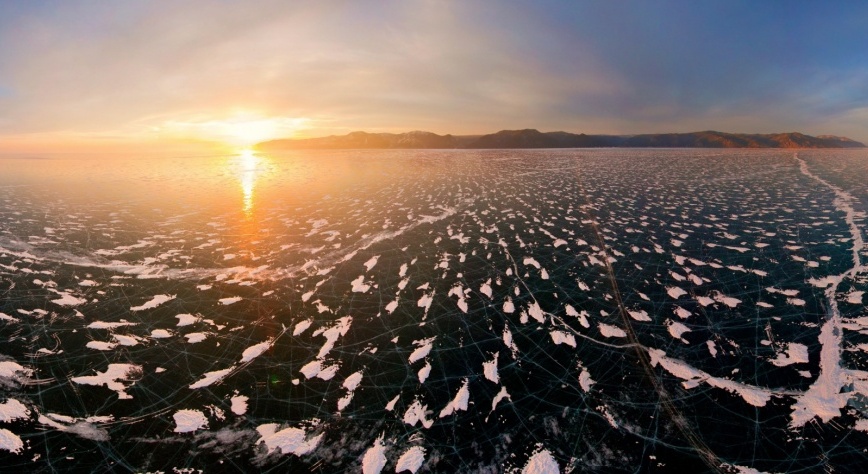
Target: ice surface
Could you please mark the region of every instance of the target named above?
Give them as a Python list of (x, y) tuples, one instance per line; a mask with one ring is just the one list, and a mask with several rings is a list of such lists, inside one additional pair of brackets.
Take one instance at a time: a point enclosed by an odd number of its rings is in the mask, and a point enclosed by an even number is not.
[(246, 189), (218, 158), (124, 161), (123, 173), (112, 175), (122, 193), (111, 190), (93, 175), (108, 176), (115, 165), (109, 160), (88, 169), (88, 194), (73, 193), (82, 185), (4, 187), (19, 179), (17, 160), (5, 160), (0, 179), (0, 335), (4, 342), (0, 363), (2, 450), (21, 470), (134, 471), (324, 471), (482, 472), (807, 471), (860, 472), (868, 428), (868, 329), (865, 230), (868, 205), (868, 164), (864, 151), (780, 150), (371, 150), (260, 156), (261, 171), (245, 171)]

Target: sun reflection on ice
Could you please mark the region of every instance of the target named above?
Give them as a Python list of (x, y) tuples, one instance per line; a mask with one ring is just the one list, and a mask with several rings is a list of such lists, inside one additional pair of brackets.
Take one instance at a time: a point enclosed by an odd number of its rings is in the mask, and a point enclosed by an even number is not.
[(240, 180), (243, 196), (243, 205), (242, 210), (247, 217), (251, 217), (254, 207), (254, 194), (256, 181), (260, 171), (261, 158), (255, 154), (253, 150), (247, 149), (241, 151), (239, 156), (240, 174)]

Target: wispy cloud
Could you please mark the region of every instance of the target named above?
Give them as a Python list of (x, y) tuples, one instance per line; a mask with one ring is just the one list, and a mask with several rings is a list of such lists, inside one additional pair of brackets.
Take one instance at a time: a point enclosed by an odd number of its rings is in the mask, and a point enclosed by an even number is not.
[(81, 1), (0, 3), (0, 135), (39, 132), (146, 134), (169, 123), (228, 123), (244, 113), (271, 120), (303, 121), (311, 134), (360, 129), (403, 130), (421, 128), (439, 132), (468, 133), (520, 127), (615, 133), (708, 129), (825, 132), (833, 125), (847, 133), (859, 134), (867, 98), (868, 43), (861, 31), (868, 9), (854, 6), (784, 5), (731, 2), (364, 2), (126, 2), (118, 4)]

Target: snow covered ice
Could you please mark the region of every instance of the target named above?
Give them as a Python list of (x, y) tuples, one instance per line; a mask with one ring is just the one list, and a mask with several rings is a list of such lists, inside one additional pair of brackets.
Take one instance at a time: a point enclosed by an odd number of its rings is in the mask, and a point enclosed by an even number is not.
[[(241, 470), (344, 472), (710, 472), (857, 471), (868, 462), (868, 253), (865, 245), (868, 202), (868, 152), (857, 150), (617, 150), (409, 150), (301, 152), (259, 157), (257, 167), (239, 172), (237, 157), (125, 158), (110, 163), (67, 157), (50, 164), (5, 158), (0, 190), (0, 463), (23, 470), (118, 471), (224, 470), (230, 464)], [(42, 166), (45, 183), (28, 179), (31, 168)]]

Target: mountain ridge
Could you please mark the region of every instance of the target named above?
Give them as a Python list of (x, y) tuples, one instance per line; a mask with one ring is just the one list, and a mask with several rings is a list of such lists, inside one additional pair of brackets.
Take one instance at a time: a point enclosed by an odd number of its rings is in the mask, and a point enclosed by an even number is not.
[(440, 135), (425, 131), (414, 131), (403, 133), (374, 133), (357, 131), (342, 135), (301, 139), (277, 139), (259, 143), (254, 148), (263, 151), (277, 151), (287, 149), (440, 149), (575, 148), (623, 147), (628, 148), (866, 148), (863, 143), (845, 137), (830, 135), (811, 136), (797, 132), (762, 134), (728, 133), (710, 130), (698, 132), (627, 135), (586, 135), (560, 131), (544, 132), (534, 129), (502, 130), (495, 133), (480, 135)]

